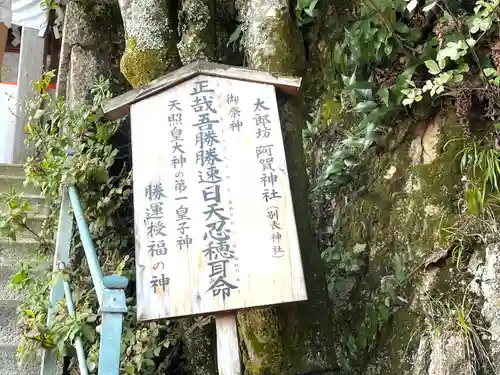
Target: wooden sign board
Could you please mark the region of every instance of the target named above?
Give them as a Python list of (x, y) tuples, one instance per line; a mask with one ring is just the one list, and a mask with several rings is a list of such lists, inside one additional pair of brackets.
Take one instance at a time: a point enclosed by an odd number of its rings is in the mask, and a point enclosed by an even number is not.
[(138, 320), (148, 320), (202, 314), (303, 300), (307, 298), (274, 85), (265, 84), (200, 74), (170, 88), (131, 105), (137, 280)]

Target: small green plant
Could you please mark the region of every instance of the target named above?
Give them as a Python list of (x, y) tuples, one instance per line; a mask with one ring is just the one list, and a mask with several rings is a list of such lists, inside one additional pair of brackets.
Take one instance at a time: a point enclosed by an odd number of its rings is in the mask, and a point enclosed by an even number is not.
[[(435, 57), (424, 61), (427, 71), (432, 77), (426, 80), (424, 86), (418, 86), (412, 80), (408, 81), (412, 87), (404, 92), (407, 98), (403, 101), (403, 105), (410, 105), (423, 99), (423, 94), (428, 93), (433, 98), (443, 95), (459, 96), (457, 91), (464, 81), (465, 74), (469, 73), (472, 69), (479, 69), (484, 83), (499, 86), (500, 80), (496, 69), (486, 66), (489, 62), (485, 59), (480, 57), (478, 51), (481, 47), (485, 36), (495, 31), (498, 27), (497, 9), (500, 3), (495, 0), (486, 0), (477, 2), (472, 15), (466, 15), (462, 12), (459, 16), (456, 11), (451, 10), (447, 1), (441, 3), (437, 1), (430, 1), (422, 10), (427, 13), (437, 7), (443, 14), (436, 26), (436, 35), (439, 46)], [(406, 9), (412, 11), (418, 6), (418, 1), (410, 0)]]
[(500, 155), (498, 150), (494, 149), (490, 143), (483, 144), (473, 141), (470, 145), (465, 147), (458, 153), (457, 157), (460, 157), (460, 164), (465, 184), (464, 197), (469, 213), (473, 215), (483, 215), (488, 205), (497, 205), (500, 201), (500, 183), (499, 179), (500, 173)]
[(317, 16), (317, 12), (316, 7), (319, 1), (320, 0), (298, 0), (297, 2), (295, 11), (298, 24), (300, 26), (311, 23), (316, 16)]
[(467, 375), (475, 375), (491, 370), (493, 374), (496, 374), (496, 369), (489, 355), (484, 343), (485, 338), (491, 337), (491, 332), (486, 328), (486, 324), (480, 320), (476, 305), (473, 298), (468, 295), (467, 289), (463, 295), (461, 301), (457, 303), (450, 301), (438, 299), (429, 296), (427, 312), (429, 316), (429, 322), (432, 322), (432, 329), (437, 339), (442, 334), (447, 332), (457, 334), (462, 340), (466, 356), (467, 363), (466, 372)]
[(233, 50), (235, 50), (242, 47), (241, 46), (240, 41), (243, 36), (243, 34), (242, 25), (238, 25), (231, 35), (230, 35), (229, 39), (227, 43), (227, 47), (231, 46), (232, 45), (233, 46)]
[(36, 212), (30, 204), (28, 200), (23, 198), (23, 194), (16, 194), (15, 188), (10, 188), (8, 193), (0, 194), (0, 202), (2, 202), (4, 206), (0, 213), (0, 233), (4, 236), (9, 238), (15, 241), (17, 238), (17, 233), (22, 230), (28, 231), (32, 237), (38, 241), (41, 247), (47, 249), (49, 245), (42, 235), (29, 226), (28, 221), (29, 216), (35, 214)]

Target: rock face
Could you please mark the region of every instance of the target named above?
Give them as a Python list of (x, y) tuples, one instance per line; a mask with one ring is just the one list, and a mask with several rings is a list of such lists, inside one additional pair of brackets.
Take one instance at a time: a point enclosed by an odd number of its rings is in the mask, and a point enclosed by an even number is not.
[[(322, 254), (327, 266), (329, 295), (334, 308), (334, 337), (342, 373), (362, 375), (500, 374), (499, 350), (500, 318), (500, 233), (496, 219), (489, 212), (475, 217), (468, 211), (465, 192), (471, 177), (460, 166), (465, 148), (479, 141), (484, 134), (478, 129), (490, 126), (475, 120), (471, 122), (472, 135), (465, 132), (455, 114), (455, 108), (447, 103), (435, 108), (413, 105), (410, 116), (401, 112), (384, 120), (384, 133), (376, 147), (366, 150), (350, 171), (348, 186), (345, 181), (319, 189), (320, 178), (335, 151), (341, 149), (345, 133), (355, 132), (360, 119), (349, 114), (349, 101), (337, 87), (342, 77), (334, 76), (342, 63), (332, 62), (338, 56), (336, 48), (344, 42), (344, 29), (352, 13), (352, 2), (339, 0), (323, 7), (318, 25), (310, 35), (310, 71), (304, 88), (310, 108), (318, 109), (315, 125), (320, 135), (307, 144), (308, 165), (310, 180), (318, 188), (311, 196), (316, 236), (322, 247)], [(331, 74), (324, 74), (333, 65)], [(391, 70), (390, 64), (383, 69)]]
[(464, 212), (463, 185), (459, 154), (465, 145), (461, 127), (452, 111), (445, 108), (440, 112), (415, 123), (390, 135), (388, 143), (395, 139), (393, 146), (381, 153), (368, 155), (363, 161), (366, 170), (357, 194), (336, 198), (332, 203), (338, 218), (330, 229), (332, 245), (323, 252), (331, 270), (329, 282), (330, 295), (337, 307), (335, 316), (338, 333), (344, 340), (336, 344), (342, 359), (360, 375), (390, 374), (420, 375), (475, 374), (482, 370), (485, 375), (498, 373), (499, 364), (500, 290), (500, 248), (496, 223), (487, 217), (478, 220)]

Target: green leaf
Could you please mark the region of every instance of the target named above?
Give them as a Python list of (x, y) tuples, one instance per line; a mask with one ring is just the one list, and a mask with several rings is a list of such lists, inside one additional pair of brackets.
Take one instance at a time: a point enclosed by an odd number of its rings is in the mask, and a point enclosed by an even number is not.
[(492, 23), (492, 19), (489, 17), (486, 18), (481, 20), (481, 21), (479, 24), (479, 29), (482, 31), (486, 31), (491, 27)]
[(389, 89), (387, 88), (381, 88), (378, 90), (378, 94), (383, 103), (387, 106), (389, 106)]
[(89, 358), (87, 358), (86, 362), (88, 370), (91, 372), (95, 370), (97, 366), (96, 363)]
[(402, 104), (406, 106), (408, 106), (412, 104), (414, 100), (410, 98), (405, 98), (404, 100), (403, 98)]
[(307, 15), (311, 17), (315, 17), (317, 12), (316, 12), (315, 8), (319, 0), (312, 0), (308, 8), (305, 8), (304, 10)]
[(459, 71), (457, 72), (464, 73), (469, 72), (469, 65), (467, 63), (463, 63), (459, 65), (457, 69)]
[(497, 73), (496, 69), (492, 68), (485, 68), (483, 71), (486, 76), (489, 77), (497, 74)]
[(358, 103), (353, 110), (359, 113), (368, 112), (378, 107), (376, 102), (371, 101), (363, 101), (365, 102)]
[(227, 43), (227, 46), (229, 46), (233, 43), (237, 41), (240, 37), (242, 32), (242, 25), (238, 25), (235, 30), (231, 35)]
[(381, 321), (384, 323), (386, 323), (389, 319), (389, 309), (383, 304), (379, 304), (378, 309), (380, 321)]
[(82, 335), (85, 339), (86, 340), (92, 343), (94, 342), (96, 337), (96, 333), (94, 329), (90, 326), (88, 324), (84, 324), (81, 328), (81, 331)]
[(125, 371), (126, 371), (128, 375), (134, 375), (136, 374), (135, 370), (135, 366), (131, 363), (127, 363), (126, 365), (125, 363)]
[(18, 285), (25, 281), (28, 277), (28, 275), (24, 272), (22, 271), (18, 273), (11, 277), (10, 282), (13, 285)]
[(155, 362), (153, 360), (149, 359), (148, 360), (147, 358), (143, 360), (143, 362), (146, 366), (153, 367), (155, 366)]
[(433, 75), (436, 75), (440, 73), (441, 71), (441, 70), (438, 65), (434, 60), (428, 60), (424, 62), (426, 66), (429, 70), (429, 73)]
[(394, 28), (398, 33), (405, 34), (409, 33), (410, 30), (408, 26), (405, 24), (401, 22), (396, 22), (394, 26)]
[(386, 44), (384, 48), (384, 51), (386, 55), (390, 55), (391, 54), (393, 50), (393, 46), (390, 44)]
[(440, 69), (444, 69), (446, 66), (446, 58), (439, 55), (439, 52), (437, 58), (438, 61), (438, 65)]

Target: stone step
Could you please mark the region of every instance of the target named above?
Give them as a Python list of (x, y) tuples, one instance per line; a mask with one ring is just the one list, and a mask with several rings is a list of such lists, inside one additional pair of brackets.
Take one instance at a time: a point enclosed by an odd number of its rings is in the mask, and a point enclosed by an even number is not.
[(6, 164), (0, 163), (0, 175), (12, 176), (23, 177), (25, 176), (24, 167), (22, 164)]
[(50, 207), (46, 204), (46, 201), (44, 197), (40, 195), (27, 194), (23, 194), (23, 199), (27, 201), (31, 207), (31, 209), (29, 212), (35, 213), (41, 215), (48, 215), (50, 210), (49, 211)]
[[(16, 228), (16, 238), (21, 239), (34, 239), (37, 237), (32, 233), (40, 234), (42, 227), (44, 222), (47, 217), (46, 215), (39, 215), (29, 214), (26, 221), (26, 227), (20, 227)], [(0, 234), (0, 239), (6, 239), (5, 235)]]
[(16, 356), (17, 352), (17, 346), (0, 346), (0, 363), (1, 375), (40, 375), (40, 363), (37, 359), (30, 363), (26, 363), (19, 367)]
[[(0, 307), (3, 302), (8, 301), (20, 301), (23, 297), (21, 293), (9, 287), (10, 281), (13, 275), (14, 275), (20, 270), (13, 268), (0, 266)], [(0, 315), (0, 333), (3, 328), (1, 327), (6, 323)]]
[(24, 193), (26, 195), (40, 195), (40, 189), (29, 185), (24, 187), (25, 176), (16, 176), (0, 175), (0, 193), (8, 193), (12, 189), (14, 189), (16, 194)]
[(0, 346), (12, 346), (17, 347), (21, 341), (22, 335), (22, 330), (17, 327), (17, 323), (18, 317), (17, 309), (20, 304), (20, 301), (6, 300), (2, 300), (0, 303)]
[[(23, 294), (14, 289), (9, 287), (12, 277), (17, 274), (20, 270), (20, 262), (17, 266), (13, 265), (9, 266), (0, 265), (0, 304), (2, 300), (21, 301), (23, 298)], [(53, 266), (53, 260), (45, 259), (40, 258), (38, 262), (25, 262), (32, 265), (32, 270), (30, 273), (30, 277), (37, 277), (40, 275), (44, 275), (51, 271)], [(0, 326), (3, 324), (0, 318)]]
[[(46, 203), (46, 201), (44, 197), (40, 195), (27, 194), (23, 194), (23, 200), (27, 201), (31, 208), (28, 212), (36, 214), (44, 215), (48, 215), (50, 208)], [(0, 212), (4, 210), (3, 202), (0, 202)], [(6, 206), (5, 208), (7, 211), (8, 209)]]
[[(15, 241), (8, 239), (4, 239), (0, 238), (0, 265), (7, 267), (17, 267), (21, 263), (25, 263), (32, 259), (38, 248), (39, 244), (36, 240), (29, 238), (20, 238)], [(54, 250), (54, 243), (50, 241), (49, 245)]]

